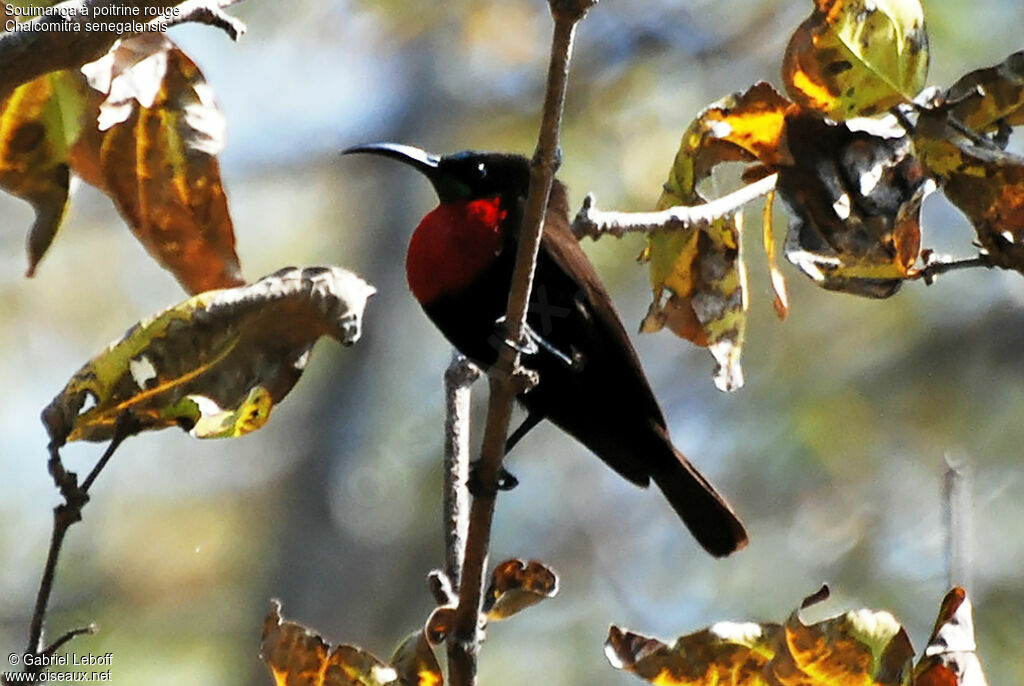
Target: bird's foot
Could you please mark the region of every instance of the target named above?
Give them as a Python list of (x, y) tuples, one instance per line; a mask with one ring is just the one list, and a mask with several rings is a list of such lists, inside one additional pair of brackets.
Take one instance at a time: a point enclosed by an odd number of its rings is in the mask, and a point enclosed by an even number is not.
[(497, 492), (504, 491), (509, 491), (515, 488), (519, 483), (516, 477), (503, 467), (499, 468), (495, 485), (493, 490), (485, 487), (481, 482), (478, 469), (479, 464), (479, 460), (470, 463), (470, 469), (467, 485), (470, 492), (474, 497), (479, 497), (494, 496)]
[(573, 348), (570, 355), (564, 352), (540, 335), (528, 324), (524, 324), (522, 338), (518, 341), (513, 341), (508, 335), (504, 316), (496, 320), (497, 337), (503, 344), (516, 350), (524, 355), (535, 355), (542, 349), (553, 355), (558, 360), (572, 371), (578, 371), (582, 369), (584, 362), (584, 355)]
[(524, 355), (535, 355), (539, 350), (536, 343), (531, 337), (529, 327), (524, 324), (524, 330), (522, 335), (518, 341), (513, 340), (508, 333), (508, 328), (505, 315), (495, 321), (496, 336), (496, 340), (502, 344), (515, 350)]

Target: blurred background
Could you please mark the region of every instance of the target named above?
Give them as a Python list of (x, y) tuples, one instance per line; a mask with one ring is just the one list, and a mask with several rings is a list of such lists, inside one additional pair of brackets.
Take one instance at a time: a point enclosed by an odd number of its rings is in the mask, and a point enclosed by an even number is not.
[[(196, 441), (175, 429), (133, 438), (124, 445), (95, 486), (84, 520), (69, 532), (49, 619), (50, 635), (94, 621), (100, 632), (74, 642), (76, 653), (112, 653), (115, 684), (270, 684), (257, 652), (270, 597), (281, 598), (285, 616), (315, 628), (331, 641), (359, 644), (384, 658), (433, 608), (424, 575), (443, 560), (440, 515), (441, 376), (450, 352), (405, 289), (404, 248), (415, 224), (435, 203), (430, 186), (409, 169), (370, 158), (340, 158), (338, 150), (363, 141), (394, 140), (444, 152), (467, 148), (533, 151), (551, 28), (544, 0), (346, 0), (280, 3), (250, 0), (235, 8), (250, 30), (237, 45), (209, 27), (180, 27), (170, 33), (202, 67), (228, 119), (229, 145), (221, 158), (245, 274), (252, 280), (287, 264), (334, 263), (352, 268), (377, 286), (362, 342), (351, 350), (320, 342), (305, 376), (263, 430), (235, 441)], [(508, 464), (522, 485), (499, 499), (492, 557), (542, 558), (562, 574), (559, 597), (491, 630), (480, 661), (481, 684), (639, 684), (608, 666), (601, 648), (610, 622), (669, 640), (722, 620), (781, 620), (824, 581), (835, 595), (813, 618), (861, 607), (892, 610), (922, 651), (947, 585), (941, 488), (945, 455), (964, 460), (973, 471), (972, 591), (980, 655), (992, 684), (1024, 684), (1020, 619), (1024, 614), (1024, 421), (1024, 281), (1019, 274), (980, 270), (948, 275), (929, 288), (916, 282), (882, 303), (821, 291), (786, 263), (792, 306), (788, 322), (776, 321), (753, 211), (746, 244), (752, 287), (743, 390), (729, 396), (714, 390), (711, 355), (665, 333), (634, 339), (678, 444), (733, 501), (752, 533), (749, 549), (725, 561), (712, 561), (694, 543), (659, 494), (633, 488), (559, 431), (542, 425), (517, 448)], [(25, 280), (24, 237), (33, 216), (27, 204), (0, 196), (0, 653), (22, 652), (57, 496), (46, 471), (46, 437), (37, 415), (79, 367), (135, 321), (185, 297), (175, 281), (145, 254), (104, 196), (84, 185), (77, 190), (65, 226), (35, 279)], [(570, 185), (574, 207), (592, 190), (603, 208), (651, 209), (686, 126), (703, 105), (764, 78), (780, 87), (779, 66), (789, 35), (810, 11), (811, 3), (785, 0), (602, 0), (581, 27), (568, 96), (560, 176)], [(948, 85), (968, 70), (997, 63), (1020, 47), (1020, 0), (925, 1), (932, 52), (931, 84)], [(650, 299), (645, 271), (633, 262), (642, 240), (585, 242), (631, 331), (636, 329)], [(924, 205), (925, 245), (943, 252), (969, 256), (972, 232), (962, 216), (936, 194)], [(87, 472), (102, 446), (70, 445), (64, 452), (70, 468)]]

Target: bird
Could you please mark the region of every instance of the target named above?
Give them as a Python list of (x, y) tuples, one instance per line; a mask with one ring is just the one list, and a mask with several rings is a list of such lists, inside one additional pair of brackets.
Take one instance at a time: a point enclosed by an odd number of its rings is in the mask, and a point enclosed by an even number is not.
[[(747, 531), (729, 503), (672, 443), (664, 417), (621, 320), (596, 271), (570, 229), (567, 190), (556, 178), (550, 193), (527, 318), (528, 340), (522, 343), (524, 365), (538, 374), (537, 384), (517, 397), (527, 416), (507, 441), (508, 450), (541, 420), (547, 420), (577, 440), (628, 481), (646, 488), (652, 480), (701, 546), (714, 557), (726, 557), (748, 543)], [(392, 159), (414, 168), (432, 183), (440, 204), (424, 216), (410, 238), (406, 259), (407, 284), (429, 319), (458, 351), (485, 370), (496, 362), (502, 345), (509, 345), (502, 328), (515, 261), (517, 240), (530, 180), (530, 162), (526, 157), (513, 153), (464, 151), (439, 156), (412, 146), (389, 142), (355, 145), (342, 154), (370, 154)]]

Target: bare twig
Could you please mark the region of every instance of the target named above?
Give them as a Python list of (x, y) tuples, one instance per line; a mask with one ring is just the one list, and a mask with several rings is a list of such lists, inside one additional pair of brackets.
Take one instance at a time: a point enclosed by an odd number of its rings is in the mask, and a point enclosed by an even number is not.
[(242, 23), (224, 13), (223, 9), (242, 0), (69, 0), (54, 6), (57, 13), (35, 18), (14, 30), (0, 33), (0, 101), (7, 97), (16, 87), (51, 71), (77, 67), (97, 59), (107, 52), (117, 39), (151, 31), (161, 23), (169, 26), (190, 21), (209, 24), (225, 30), (234, 40), (245, 30)]
[(444, 456), (445, 473), (443, 499), (446, 558), (444, 570), (451, 588), (457, 589), (460, 582), (466, 538), (469, 522), (469, 498), (467, 485), (469, 473), (470, 451), (470, 387), (480, 376), (479, 369), (458, 352), (454, 352), (452, 360), (444, 375), (444, 382), (446, 409)]
[(972, 535), (971, 516), (971, 475), (965, 459), (962, 455), (953, 456), (947, 454), (945, 459), (946, 465), (943, 482), (943, 498), (946, 533), (947, 587), (960, 586), (970, 591), (971, 541)]
[[(518, 350), (512, 346), (505, 346), (489, 376), (489, 407), (477, 475), (483, 494), (473, 498), (454, 629), (449, 640), (449, 681), (452, 686), (470, 686), (475, 683), (476, 659), (480, 641), (480, 611), (483, 592), (483, 576), (489, 545), (498, 475), (503, 457), (513, 400), (524, 384), (524, 378), (520, 371)], [(559, 136), (574, 35), (577, 25), (597, 0), (548, 0), (555, 26), (538, 144), (531, 166), (530, 186), (519, 234), (515, 268), (509, 295), (506, 318), (507, 333), (512, 341), (519, 341), (523, 336), (525, 319), (548, 199), (559, 157)]]
[(617, 237), (629, 232), (648, 233), (665, 230), (678, 230), (709, 225), (714, 221), (734, 213), (749, 203), (772, 192), (776, 186), (777, 174), (772, 174), (756, 182), (743, 187), (730, 194), (702, 205), (692, 206), (677, 206), (658, 212), (625, 212), (601, 211), (596, 208), (594, 194), (588, 194), (573, 222), (572, 229), (577, 238), (590, 237), (596, 239), (607, 233)]
[(927, 285), (931, 285), (937, 276), (948, 272), (981, 267), (990, 269), (995, 266), (988, 254), (981, 254), (975, 257), (951, 260), (928, 260), (925, 266), (907, 278), (923, 280)]
[(96, 632), (96, 626), (93, 624), (70, 630), (66, 632), (43, 651), (41, 655), (50, 656), (54, 654), (64, 645), (76, 637), (82, 635), (90, 635)]
[(167, 22), (168, 26), (173, 26), (188, 23), (199, 23), (206, 24), (225, 31), (231, 39), (236, 41), (246, 32), (246, 26), (242, 21), (226, 13), (222, 8), (233, 3), (214, 3), (207, 0), (186, 0), (178, 5), (179, 14)]
[[(69, 527), (82, 519), (82, 510), (89, 501), (88, 491), (121, 443), (129, 436), (137, 432), (138, 428), (130, 415), (124, 414), (117, 422), (114, 436), (103, 455), (82, 484), (78, 484), (76, 474), (65, 469), (59, 454), (59, 445), (51, 443), (49, 447), (50, 456), (47, 467), (65, 501), (54, 508), (54, 522), (49, 547), (30, 625), (27, 653), (35, 656), (50, 655), (73, 638), (94, 631), (91, 626), (72, 630), (62, 635), (59, 639), (49, 646), (43, 646), (43, 630), (60, 555), (65, 537)], [(26, 664), (23, 672), (34, 676), (40, 674), (45, 667), (41, 664)]]

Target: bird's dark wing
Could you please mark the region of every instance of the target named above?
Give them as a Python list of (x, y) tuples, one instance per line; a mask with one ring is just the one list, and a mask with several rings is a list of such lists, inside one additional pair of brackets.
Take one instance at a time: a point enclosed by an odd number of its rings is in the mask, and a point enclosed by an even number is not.
[(551, 259), (561, 272), (574, 281), (578, 289), (576, 300), (593, 320), (596, 335), (601, 339), (601, 349), (619, 358), (604, 365), (612, 375), (608, 382), (639, 386), (636, 388), (622, 388), (625, 396), (636, 402), (642, 402), (642, 406), (635, 408), (638, 415), (647, 417), (660, 427), (665, 428), (665, 420), (644, 373), (639, 359), (609, 294), (600, 279), (594, 267), (569, 227), (569, 211), (566, 187), (557, 180), (553, 184), (542, 240), (542, 254)]

